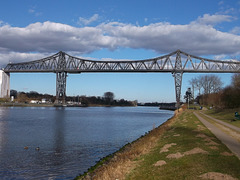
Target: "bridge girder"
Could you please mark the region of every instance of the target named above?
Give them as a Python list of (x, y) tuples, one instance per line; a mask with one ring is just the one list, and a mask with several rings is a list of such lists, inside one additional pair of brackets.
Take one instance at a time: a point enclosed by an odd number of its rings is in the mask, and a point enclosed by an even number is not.
[(95, 61), (71, 56), (65, 53), (60, 51), (60, 52), (51, 56), (38, 60), (29, 62), (19, 63), (10, 63), (3, 69), (6, 73), (29, 72), (51, 72), (56, 73), (56, 99), (58, 103), (61, 98), (65, 104), (66, 89), (66, 85), (67, 73), (76, 73), (99, 72), (134, 72), (150, 73), (169, 72), (173, 74), (175, 81), (175, 86), (177, 106), (178, 108), (180, 104), (182, 77), (183, 73), (240, 73), (240, 61), (226, 61), (214, 60), (203, 58), (196, 56), (178, 50), (167, 55), (162, 56), (150, 59), (129, 61)]
[(64, 55), (65, 60), (64, 69), (65, 72), (70, 73), (98, 72), (172, 72), (176, 71), (176, 57), (179, 56), (181, 57), (181, 65), (179, 70), (185, 73), (205, 73), (209, 72), (216, 73), (229, 73), (240, 72), (240, 61), (228, 61), (212, 60), (191, 55), (179, 50), (174, 52), (167, 55), (154, 58), (150, 59), (133, 61), (96, 61), (79, 58), (71, 56), (63, 52), (60, 52), (49, 57), (34, 61), (22, 63), (9, 63), (4, 69), (5, 72), (57, 72), (59, 68), (59, 64), (61, 63), (61, 59)]

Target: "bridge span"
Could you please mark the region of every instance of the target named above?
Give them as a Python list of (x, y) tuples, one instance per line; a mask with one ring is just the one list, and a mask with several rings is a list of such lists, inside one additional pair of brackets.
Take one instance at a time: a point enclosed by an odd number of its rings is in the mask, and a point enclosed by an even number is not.
[(46, 73), (56, 73), (56, 103), (60, 103), (60, 101), (65, 105), (66, 89), (66, 85), (67, 73), (87, 73), (92, 72), (101, 73), (105, 72), (116, 73), (121, 73), (125, 72), (130, 73), (172, 73), (175, 81), (175, 87), (177, 107), (180, 105), (181, 91), (182, 79), (183, 73), (240, 73), (240, 61), (233, 60), (231, 61), (213, 60), (192, 55), (179, 50), (166, 55), (150, 59), (129, 61), (131, 60), (119, 61), (101, 61), (91, 60), (75, 57), (61, 51), (51, 56), (38, 60), (28, 62), (18, 63), (10, 63), (3, 69), (6, 74), (13, 73), (33, 72)]

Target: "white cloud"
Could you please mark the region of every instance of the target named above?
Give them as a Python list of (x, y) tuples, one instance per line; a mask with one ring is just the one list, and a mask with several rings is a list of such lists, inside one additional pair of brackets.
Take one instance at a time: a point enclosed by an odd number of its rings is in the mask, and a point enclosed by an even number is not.
[(215, 15), (205, 14), (204, 13), (203, 17), (198, 17), (198, 19), (192, 23), (196, 23), (204, 25), (211, 25), (213, 26), (220, 23), (225, 22), (230, 22), (234, 20), (235, 18), (229, 15), (213, 14)]
[[(104, 48), (112, 50), (122, 47), (137, 49), (148, 49), (156, 51), (158, 53), (169, 53), (178, 49), (182, 50), (189, 53), (202, 56), (204, 55), (235, 54), (240, 54), (240, 35), (220, 31), (209, 25), (198, 23), (192, 23), (184, 25), (175, 25), (167, 23), (157, 23), (141, 26), (116, 22), (104, 23), (94, 27), (74, 27), (69, 25), (47, 21), (43, 23), (34, 23), (22, 28), (18, 27), (13, 27), (9, 25), (0, 26), (0, 51), (1, 55), (0, 60), (0, 65), (6, 65), (9, 61), (18, 62), (32, 60), (36, 59), (44, 54), (52, 54), (60, 51), (71, 52), (75, 52), (78, 54), (85, 54)], [(38, 52), (38, 54), (33, 54), (30, 52)], [(215, 20), (214, 22), (220, 22), (220, 20)], [(221, 22), (225, 18), (221, 18)], [(227, 17), (225, 20), (230, 20)]]
[[(37, 60), (51, 55), (53, 54), (43, 53), (27, 53), (11, 52), (2, 52), (0, 58), (0, 65), (5, 65), (9, 63), (25, 62), (30, 61)], [(2, 68), (6, 67), (4, 66), (0, 67)]]
[(93, 22), (98, 20), (99, 16), (98, 14), (94, 14), (93, 16), (88, 19), (87, 18), (79, 17), (78, 24), (83, 25), (88, 25), (92, 23)]
[(214, 59), (217, 60), (225, 59), (227, 56), (223, 54), (218, 55), (214, 56)]

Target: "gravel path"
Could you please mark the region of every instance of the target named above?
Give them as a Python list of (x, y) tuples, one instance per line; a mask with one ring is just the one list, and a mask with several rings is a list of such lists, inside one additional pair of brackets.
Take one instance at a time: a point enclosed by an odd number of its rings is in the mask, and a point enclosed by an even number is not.
[[(235, 139), (229, 135), (227, 134), (216, 126), (205, 119), (198, 114), (199, 113), (194, 112), (194, 113), (199, 120), (217, 137), (220, 140), (238, 157), (240, 160), (240, 142), (239, 142)], [(208, 117), (214, 120), (219, 123), (220, 120), (214, 119), (216, 118)], [(229, 124), (224, 124), (225, 126), (229, 126), (227, 127), (234, 129), (231, 127), (229, 127), (230, 126), (228, 125), (233, 126)], [(223, 123), (225, 122), (221, 122), (221, 124)]]
[(218, 123), (219, 123), (232, 129), (240, 133), (240, 128), (232, 125), (228, 123), (222, 121), (212, 117), (201, 112), (200, 113), (209, 118), (217, 122)]

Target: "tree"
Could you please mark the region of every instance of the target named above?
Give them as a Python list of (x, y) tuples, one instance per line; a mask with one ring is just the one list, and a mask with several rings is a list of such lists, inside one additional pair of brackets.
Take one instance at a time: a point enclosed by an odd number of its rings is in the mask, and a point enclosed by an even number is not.
[(103, 97), (108, 105), (109, 104), (112, 102), (113, 102), (114, 98), (114, 93), (112, 92), (105, 92)]
[(191, 88), (188, 88), (188, 89), (185, 94), (184, 98), (186, 99), (186, 103), (188, 103), (188, 107), (189, 109), (189, 104), (191, 100), (192, 96)]
[(16, 100), (18, 92), (15, 90), (10, 90), (10, 96), (13, 96)]
[(232, 86), (236, 89), (240, 89), (240, 73), (237, 73), (233, 75), (232, 78)]
[(27, 93), (21, 92), (19, 92), (17, 96), (17, 101), (20, 102), (26, 103), (29, 99), (28, 98), (26, 94)]
[[(203, 88), (203, 94), (205, 94), (216, 93), (220, 91), (222, 87), (222, 83), (223, 84), (221, 80), (218, 76), (214, 75), (203, 75), (205, 76), (201, 76), (191, 79), (189, 82), (192, 87), (193, 91), (195, 90), (195, 87), (199, 92), (198, 96), (199, 95), (201, 95), (201, 91)], [(194, 92), (192, 93), (194, 94)]]

